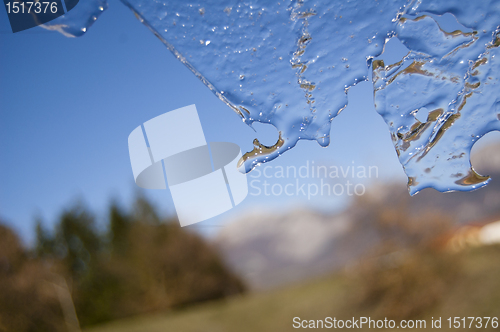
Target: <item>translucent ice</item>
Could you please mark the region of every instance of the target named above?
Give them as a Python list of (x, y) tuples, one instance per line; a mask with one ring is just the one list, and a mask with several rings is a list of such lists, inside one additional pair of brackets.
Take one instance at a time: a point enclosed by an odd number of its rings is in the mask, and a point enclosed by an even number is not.
[(105, 0), (83, 0), (78, 2), (75, 8), (64, 15), (54, 20), (40, 26), (48, 30), (54, 30), (59, 32), (68, 37), (78, 37), (84, 34), (92, 24), (96, 21), (103, 11), (108, 8), (107, 1)]
[(317, 140), (320, 145), (325, 146), (329, 144), (330, 121), (347, 105), (347, 88), (368, 78), (371, 59), (381, 53), (386, 39), (392, 35), (407, 0), (391, 1), (266, 1), (262, 0), (240, 1), (192, 1), (188, 2), (172, 1), (123, 0), (136, 14), (166, 45), (187, 66), (220, 98), (241, 116), (249, 126), (255, 121), (273, 124), (281, 135), (273, 147), (265, 147), (255, 140), (255, 149), (243, 157), (245, 171), (251, 170), (257, 164), (271, 160), (294, 146), (299, 139)]
[[(316, 140), (322, 147), (329, 144), (330, 123), (346, 106), (348, 88), (368, 78), (373, 59), (381, 54), (388, 39), (397, 36), (411, 52), (400, 63), (386, 67), (379, 59), (373, 63), (373, 76), (376, 108), (388, 125), (401, 162), (409, 179), (409, 187), (412, 194), (429, 186), (441, 191), (456, 190), (471, 190), (486, 184), (489, 178), (478, 175), (470, 166), (469, 155), (472, 144), (490, 130), (499, 130), (498, 51), (499, 44), (500, 4), (498, 0), (465, 1), (393, 0), (378, 1), (370, 0), (342, 1), (320, 0), (238, 1), (194, 0), (190, 1), (144, 0), (122, 0), (136, 15), (194, 74), (250, 126), (256, 121), (274, 125), (279, 132), (279, 138), (273, 146), (263, 146), (255, 139), (255, 148), (243, 156), (240, 165), (247, 172), (260, 163), (270, 161), (291, 148), (301, 139)], [(440, 16), (449, 12), (464, 26), (459, 31), (445, 31), (439, 26)], [(62, 30), (71, 36), (87, 28), (64, 23), (66, 28)], [(88, 23), (93, 14), (91, 9), (78, 19)], [(94, 5), (102, 0), (91, 0)]]
[[(374, 61), (375, 106), (388, 125), (401, 163), (408, 177), (409, 190), (412, 195), (425, 187), (432, 187), (440, 191), (461, 190), (471, 190), (485, 185), (490, 179), (476, 173), (470, 163), (470, 151), (474, 143), (489, 131), (500, 130), (500, 92), (498, 78), (500, 71), (499, 47), (500, 2), (491, 0), (471, 3), (466, 1), (444, 2), (418, 2), (399, 20), (396, 31), (398, 37), (411, 51), (402, 61), (386, 68), (382, 62)], [(434, 17), (451, 12), (465, 28), (451, 32), (442, 30)], [(425, 120), (416, 115), (423, 109), (428, 113)]]

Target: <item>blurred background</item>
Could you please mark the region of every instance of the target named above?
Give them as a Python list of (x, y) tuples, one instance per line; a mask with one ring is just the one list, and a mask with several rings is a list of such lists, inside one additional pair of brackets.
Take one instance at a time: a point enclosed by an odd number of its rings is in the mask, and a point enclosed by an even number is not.
[[(329, 185), (359, 184), (364, 190), (362, 195), (264, 194), (263, 182), (282, 187), (299, 179), (303, 184), (319, 184), (319, 178), (284, 178), (255, 172), (249, 173), (250, 195), (237, 208), (210, 220), (180, 229), (169, 191), (141, 191), (134, 186), (126, 139), (136, 126), (160, 114), (195, 103), (208, 141), (229, 141), (238, 144), (243, 151), (251, 151), (254, 137), (271, 146), (278, 139), (275, 128), (257, 124), (254, 131), (220, 101), (143, 26), (125, 6), (115, 0), (84, 37), (70, 39), (38, 27), (12, 35), (5, 12), (0, 17), (0, 331), (293, 331), (293, 317), (317, 320), (329, 316), (341, 319), (364, 316), (376, 319), (426, 319), (429, 325), (431, 317), (447, 317), (500, 316), (500, 133), (488, 134), (473, 147), (472, 164), (478, 173), (493, 177), (488, 187), (468, 193), (439, 193), (429, 188), (412, 197), (407, 193), (404, 171), (399, 163), (384, 121), (374, 110), (371, 84), (365, 81), (348, 90), (349, 106), (332, 122), (331, 145), (326, 149), (313, 142), (302, 142), (269, 165), (271, 175), (281, 167), (312, 165), (377, 169), (376, 175), (369, 177), (348, 174), (326, 179)], [(393, 38), (382, 56), (386, 64), (394, 63), (407, 53), (405, 48)]]

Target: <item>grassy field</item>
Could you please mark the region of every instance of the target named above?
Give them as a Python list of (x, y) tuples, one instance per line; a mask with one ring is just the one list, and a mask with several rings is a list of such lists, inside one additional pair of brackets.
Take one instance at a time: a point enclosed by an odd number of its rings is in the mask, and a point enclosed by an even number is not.
[[(207, 303), (181, 310), (152, 315), (130, 318), (87, 329), (84, 332), (136, 332), (140, 331), (155, 332), (159, 331), (200, 332), (214, 332), (295, 331), (292, 321), (294, 317), (310, 320), (323, 319), (327, 317), (335, 317), (339, 319), (349, 319), (363, 317), (371, 317), (375, 319), (373, 307), (366, 307), (359, 304), (358, 292), (363, 286), (360, 277), (353, 281), (348, 274), (339, 274), (330, 277), (266, 293), (255, 293), (218, 302)], [(432, 318), (442, 317), (442, 330), (448, 330), (447, 317), (493, 316), (500, 317), (500, 246), (491, 246), (467, 250), (460, 254), (461, 264), (454, 281), (442, 296), (440, 301), (436, 303), (414, 318), (425, 320), (429, 330)], [(500, 331), (500, 327), (494, 330), (491, 326), (487, 329), (482, 327), (481, 331), (492, 330)], [(424, 285), (421, 292), (425, 292), (426, 287), (435, 287), (431, 284)], [(399, 324), (399, 319), (388, 315), (387, 319), (395, 319)], [(466, 320), (467, 328), (470, 322)]]

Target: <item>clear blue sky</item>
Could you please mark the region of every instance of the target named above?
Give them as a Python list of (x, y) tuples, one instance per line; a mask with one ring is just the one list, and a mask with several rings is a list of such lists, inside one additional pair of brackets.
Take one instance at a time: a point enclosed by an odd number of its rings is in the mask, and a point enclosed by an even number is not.
[[(15, 34), (11, 33), (5, 10), (0, 11), (0, 218), (13, 227), (29, 242), (33, 237), (34, 216), (40, 216), (51, 226), (63, 208), (78, 199), (82, 199), (102, 217), (111, 198), (118, 198), (125, 205), (131, 202), (135, 189), (128, 153), (127, 138), (131, 131), (140, 124), (162, 113), (196, 103), (207, 141), (228, 141), (236, 143), (245, 151), (252, 150), (252, 141), (256, 136), (264, 143), (273, 144), (277, 136), (273, 128), (256, 125), (257, 133), (243, 123), (237, 115), (214, 95), (181, 63), (167, 49), (130, 11), (117, 0), (110, 0), (109, 7), (82, 38), (67, 38), (56, 32), (50, 32), (38, 27)], [(271, 165), (304, 165), (307, 160), (318, 163), (344, 165), (378, 165), (381, 178), (406, 182), (382, 118), (373, 110), (371, 83), (363, 82), (349, 91), (349, 106), (333, 121), (330, 148), (322, 148), (315, 142), (301, 142), (293, 149), (274, 161)], [(338, 209), (346, 203), (345, 197), (331, 197), (308, 200), (303, 197), (270, 197), (249, 195), (243, 204), (229, 213), (194, 226), (201, 229), (221, 224), (231, 216), (263, 206), (278, 210), (304, 205), (324, 210)], [(146, 191), (148, 195), (166, 215), (175, 213), (169, 191)]]

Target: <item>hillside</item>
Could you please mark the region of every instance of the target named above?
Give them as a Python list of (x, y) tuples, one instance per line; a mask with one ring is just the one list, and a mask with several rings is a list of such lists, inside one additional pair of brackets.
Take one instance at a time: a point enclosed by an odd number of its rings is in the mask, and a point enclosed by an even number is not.
[[(248, 295), (220, 302), (208, 303), (184, 310), (128, 319), (85, 330), (85, 332), (102, 332), (171, 331), (188, 332), (209, 331), (228, 332), (239, 331), (243, 332), (266, 331), (294, 331), (292, 318), (299, 316), (303, 319), (323, 319), (328, 316), (343, 319), (366, 316), (374, 318), (386, 316), (390, 319), (403, 319), (397, 313), (384, 311), (387, 306), (387, 297), (382, 294), (374, 306), (369, 306), (366, 301), (360, 301), (363, 297), (359, 291), (365, 288), (366, 282), (365, 278), (352, 278), (352, 271), (324, 278), (304, 284), (270, 292)], [(442, 275), (434, 275), (430, 282), (425, 284), (415, 284), (413, 289), (406, 289), (408, 295), (421, 293), (423, 300), (436, 289), (441, 290), (439, 300), (411, 318), (425, 320), (429, 324), (432, 317), (442, 317), (443, 330), (447, 330), (446, 319), (450, 317), (489, 316), (499, 316), (500, 298), (500, 246), (490, 246), (467, 250), (458, 256), (448, 257), (453, 261), (457, 260), (461, 262), (448, 285), (440, 284)], [(395, 267), (389, 272), (393, 275), (401, 276), (409, 265), (404, 268)], [(405, 300), (399, 299), (399, 306), (404, 305)], [(428, 280), (418, 271), (417, 276)], [(414, 299), (408, 299), (407, 303), (415, 303)], [(485, 331), (498, 329), (480, 329)]]

